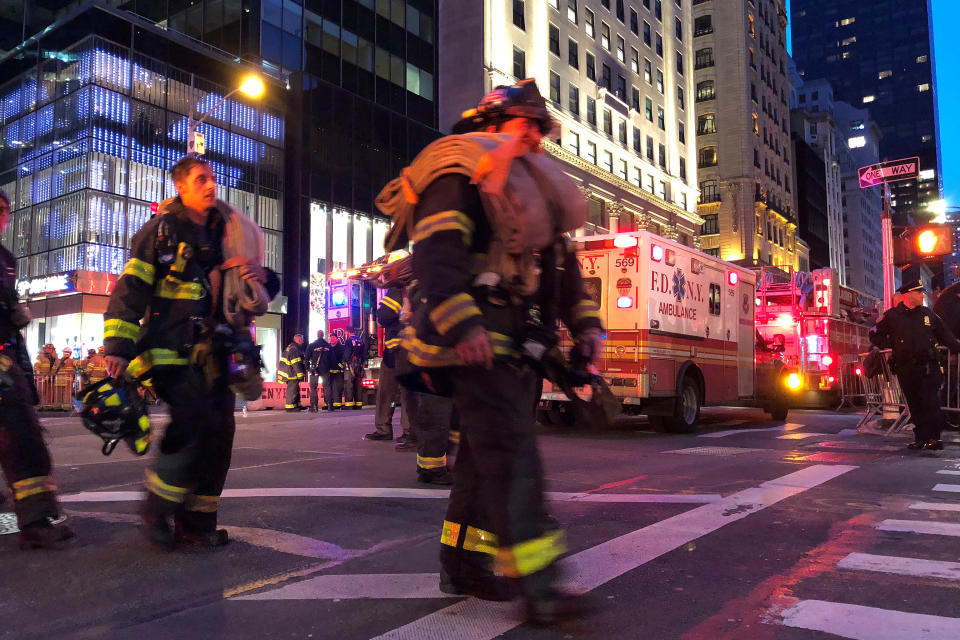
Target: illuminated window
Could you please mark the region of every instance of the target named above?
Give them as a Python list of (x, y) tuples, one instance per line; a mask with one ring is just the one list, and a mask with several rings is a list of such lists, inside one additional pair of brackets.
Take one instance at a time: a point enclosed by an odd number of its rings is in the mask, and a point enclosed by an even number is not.
[(840, 42), (841, 46), (848, 46), (852, 44), (856, 43), (856, 36), (852, 36), (844, 39)]
[(332, 238), (332, 254), (333, 268), (345, 268), (353, 265), (348, 265), (348, 258), (347, 254), (349, 243), (348, 230), (349, 232), (350, 215), (341, 210), (335, 210), (332, 215), (333, 229)]
[(871, 103), (875, 101), (875, 96), (873, 95), (868, 95), (863, 98), (862, 101), (864, 104)]
[(878, 73), (878, 79), (883, 79), (891, 77), (893, 75), (892, 70), (883, 70)]
[(861, 148), (866, 146), (866, 138), (863, 136), (856, 136), (848, 139), (848, 148), (853, 149)]
[(353, 222), (353, 266), (361, 265), (370, 261), (370, 257), (368, 249), (368, 240), (370, 236), (371, 226), (370, 218), (362, 215), (355, 215)]
[(921, 64), (925, 63), (929, 60), (927, 55), (921, 55), (916, 58), (916, 63)]
[(919, 85), (918, 86), (918, 92), (925, 92), (930, 90), (930, 86), (929, 83), (924, 83)]
[(841, 20), (839, 23), (840, 26), (847, 26), (854, 23), (856, 20), (855, 16)]

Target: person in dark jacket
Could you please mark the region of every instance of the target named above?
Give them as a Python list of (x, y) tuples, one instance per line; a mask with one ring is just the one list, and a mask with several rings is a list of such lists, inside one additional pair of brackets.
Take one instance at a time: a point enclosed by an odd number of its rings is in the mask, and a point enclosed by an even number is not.
[[(375, 431), (364, 436), (366, 440), (393, 441), (393, 416), (400, 397), (400, 390), (396, 375), (396, 356), (400, 341), (399, 335), (401, 328), (400, 316), (404, 298), (404, 288), (395, 285), (387, 288), (378, 306), (377, 313), (377, 321), (384, 330), (384, 347), (377, 388), (375, 422)], [(410, 431), (409, 413), (406, 407), (401, 408), (401, 425), (403, 436), (407, 437)]]
[[(513, 595), (497, 575), (513, 579), (524, 595), (528, 620), (547, 625), (582, 611), (581, 598), (558, 587), (557, 559), (564, 553), (563, 536), (545, 508), (543, 472), (533, 426), (539, 378), (533, 364), (547, 349), (542, 343), (528, 345), (526, 336), (534, 334), (547, 341), (554, 339), (556, 321), (563, 320), (590, 361), (602, 350), (602, 334), (597, 307), (585, 293), (576, 258), (561, 234), (584, 224), (587, 205), (573, 183), (548, 158), (536, 157), (542, 137), (555, 125), (532, 79), (511, 87), (497, 87), (465, 120), (465, 130), (491, 132), (487, 135), (451, 136), (431, 144), (377, 200), (392, 215), (410, 216), (404, 202), (415, 202), (411, 224), (398, 219), (388, 239), (388, 250), (413, 240), (413, 269), (418, 294), (411, 297), (413, 319), (402, 335), (402, 346), (434, 390), (450, 392), (460, 420), (460, 447), (456, 460), (454, 484), (441, 534), (441, 591), (502, 600)], [(549, 190), (536, 181), (522, 197), (504, 193), (504, 181), (533, 164), (538, 179), (550, 182)], [(473, 154), (475, 148), (490, 149), (482, 158), (451, 166), (444, 144)], [(515, 225), (501, 222), (523, 216)]]
[[(35, 386), (32, 368), (21, 331), (29, 323), (29, 316), (19, 303), (16, 288), (16, 258), (4, 247), (0, 246), (0, 467), (12, 494), (19, 533), (19, 544), (22, 549), (39, 548), (58, 548), (74, 538), (73, 532), (61, 523), (61, 512), (57, 498), (57, 488), (52, 475), (52, 462), (35, 409), (39, 401)], [(10, 202), (7, 194), (0, 189), (0, 235), (10, 222)]]
[(323, 379), (323, 392), (326, 411), (340, 410), (343, 406), (342, 402), (344, 374), (343, 355), (344, 347), (335, 333), (330, 334), (330, 349), (323, 352), (318, 361), (318, 369)]
[[(152, 543), (168, 548), (178, 543), (220, 547), (228, 542), (227, 530), (217, 528), (218, 505), (230, 464), (235, 428), (235, 396), (230, 387), (228, 359), (232, 350), (226, 334), (217, 328), (227, 325), (218, 284), (222, 279), (224, 231), (229, 217), (244, 215), (216, 198), (216, 180), (211, 165), (200, 156), (187, 155), (174, 165), (170, 174), (179, 195), (161, 203), (159, 214), (147, 221), (131, 240), (130, 257), (111, 295), (104, 318), (104, 344), (108, 376), (151, 381), (153, 389), (169, 407), (170, 418), (153, 465), (146, 472), (146, 499), (141, 508), (145, 534)], [(259, 264), (238, 266), (241, 277), (263, 283), (270, 298), (276, 295), (281, 285), (275, 273)]]
[(347, 327), (343, 354), (344, 372), (344, 406), (348, 409), (361, 409), (363, 404), (362, 395), (362, 381), (368, 357), (368, 349), (364, 339), (356, 335), (352, 329)]
[(306, 409), (300, 401), (300, 390), (299, 385), (305, 378), (305, 368), (302, 348), (304, 339), (302, 334), (298, 333), (293, 336), (293, 341), (285, 348), (278, 367), (277, 380), (286, 384), (285, 410), (289, 412), (293, 412)]
[(898, 292), (904, 297), (898, 305), (886, 311), (869, 336), (874, 346), (892, 349), (890, 364), (904, 394), (914, 428), (915, 441), (907, 447), (912, 450), (921, 449), (942, 450), (941, 433), (944, 421), (940, 405), (940, 390), (943, 380), (938, 345), (945, 346), (955, 353), (960, 352), (960, 342), (935, 312), (923, 305), (925, 288), (921, 280), (904, 283)]
[[(954, 335), (960, 337), (960, 281), (942, 290), (937, 298), (933, 308)], [(950, 382), (950, 388), (945, 390), (945, 397), (949, 396), (948, 407), (958, 407), (958, 378), (960, 358), (952, 353), (946, 362), (952, 373), (948, 378)], [(960, 423), (960, 413), (947, 412), (945, 418), (955, 429)]]
[(323, 374), (319, 369), (320, 360), (325, 352), (331, 349), (331, 344), (324, 339), (325, 334), (323, 330), (317, 330), (317, 339), (309, 344), (306, 349), (304, 358), (308, 376), (308, 381), (310, 392), (310, 412), (317, 412), (319, 409), (319, 401), (318, 386), (321, 382)]

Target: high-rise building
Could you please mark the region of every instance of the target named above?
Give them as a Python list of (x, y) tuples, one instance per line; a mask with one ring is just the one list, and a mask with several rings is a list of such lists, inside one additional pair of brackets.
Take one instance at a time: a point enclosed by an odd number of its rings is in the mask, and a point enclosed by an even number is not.
[[(829, 226), (827, 204), (826, 169), (822, 155), (808, 144), (799, 134), (799, 127), (794, 126), (792, 139), (794, 146), (794, 178), (797, 200), (798, 224), (798, 235), (809, 245), (809, 270), (830, 267)], [(792, 112), (792, 118), (797, 118), (797, 114)]]
[(874, 0), (868, 3), (857, 0), (792, 0), (793, 54), (799, 71), (804, 78), (824, 78), (832, 85), (836, 100), (868, 109), (882, 132), (879, 158), (892, 160), (917, 156), (920, 160), (920, 179), (891, 184), (898, 222), (906, 223), (908, 215), (918, 222), (928, 219), (927, 205), (939, 198), (941, 180), (935, 71), (929, 0)]
[(809, 250), (798, 236), (790, 141), (786, 39), (787, 16), (783, 0), (747, 0), (740, 2), (721, 0), (693, 0), (693, 17), (695, 72), (696, 137), (700, 202), (698, 210), (706, 221), (701, 246), (720, 257), (750, 264), (769, 264), (806, 269)]
[(796, 138), (802, 140), (819, 154), (824, 165), (826, 204), (828, 223), (828, 239), (829, 259), (826, 265), (836, 270), (841, 285), (847, 285), (842, 203), (842, 187), (840, 163), (840, 152), (845, 149), (845, 142), (838, 140), (837, 128), (833, 113), (833, 98), (830, 84), (822, 80), (807, 81), (794, 89), (798, 102), (791, 105), (791, 129)]
[[(213, 109), (204, 124), (207, 156), (218, 178), (218, 194), (264, 227), (267, 266), (283, 274), (286, 270), (282, 247), (284, 199), (284, 84), (268, 79), (265, 99), (249, 102), (238, 95), (223, 100), (252, 68), (233, 57), (126, 12), (87, 3), (57, 11), (31, 6), (27, 16), (49, 12), (55, 19), (31, 39), (12, 45), (0, 61), (0, 184), (11, 198), (12, 220), (1, 240), (18, 257), (18, 290), (28, 301), (34, 319), (25, 330), (31, 352), (47, 341), (59, 347), (90, 348), (101, 344), (107, 298), (127, 259), (130, 238), (151, 215), (153, 204), (177, 194), (167, 171), (185, 152), (190, 118)], [(271, 312), (258, 321), (258, 335), (269, 367), (278, 348), (280, 315)], [(36, 23), (21, 21), (16, 34), (36, 28)]]
[(521, 79), (534, 77), (560, 127), (554, 138), (544, 141), (545, 151), (565, 163), (568, 173), (579, 183), (590, 204), (590, 218), (582, 233), (608, 233), (646, 228), (696, 247), (702, 220), (695, 214), (697, 196), (694, 133), (692, 30), (689, 1), (662, 0), (440, 0), (440, 125), (445, 131), (495, 86), (512, 84)]

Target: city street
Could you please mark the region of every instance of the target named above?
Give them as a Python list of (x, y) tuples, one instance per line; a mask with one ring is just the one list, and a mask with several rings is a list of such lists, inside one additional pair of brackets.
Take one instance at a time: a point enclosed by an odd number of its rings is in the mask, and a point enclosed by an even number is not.
[(121, 445), (109, 459), (75, 418), (45, 417), (68, 522), (81, 538), (72, 548), (53, 552), (19, 552), (15, 535), (0, 535), (0, 637), (22, 640), (55, 637), (98, 638), (572, 638), (797, 639), (839, 637), (880, 639), (960, 637), (956, 598), (960, 575), (956, 546), (960, 528), (960, 449), (954, 441), (938, 454), (906, 452), (904, 438), (856, 433), (857, 413), (791, 411), (788, 423), (767, 421), (758, 409), (706, 408), (699, 432), (685, 436), (652, 432), (642, 418), (621, 418), (615, 428), (602, 433), (550, 430), (541, 437), (552, 510), (567, 532), (566, 574), (570, 583), (592, 591), (597, 607), (582, 619), (544, 630), (522, 624), (517, 603), (502, 604), (448, 596), (437, 590), (439, 532), (448, 490), (416, 483), (414, 454), (395, 452), (391, 443), (362, 441), (372, 426), (372, 411), (314, 415), (267, 412), (239, 416), (236, 446), (220, 518), (233, 540), (225, 549), (163, 552), (150, 548), (138, 532), (136, 511), (145, 460), (135, 458)]

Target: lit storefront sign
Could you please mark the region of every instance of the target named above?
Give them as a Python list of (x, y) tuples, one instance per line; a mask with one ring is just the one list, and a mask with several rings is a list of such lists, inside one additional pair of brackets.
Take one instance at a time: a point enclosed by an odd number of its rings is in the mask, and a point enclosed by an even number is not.
[(118, 275), (84, 270), (75, 270), (59, 274), (17, 281), (16, 286), (18, 296), (25, 299), (72, 293), (82, 293), (107, 296), (111, 294), (118, 279)]

